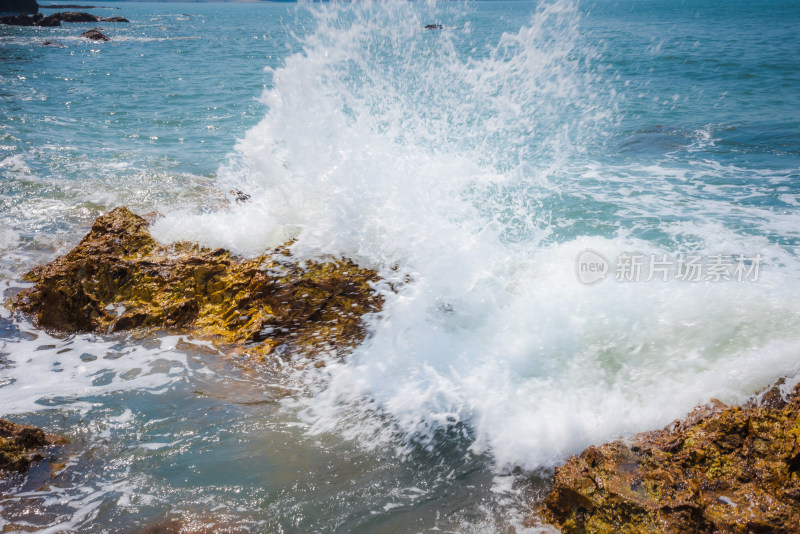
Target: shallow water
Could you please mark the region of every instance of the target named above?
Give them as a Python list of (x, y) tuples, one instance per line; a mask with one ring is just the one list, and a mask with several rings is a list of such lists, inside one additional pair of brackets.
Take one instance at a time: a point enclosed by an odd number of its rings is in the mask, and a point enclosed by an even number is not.
[[(112, 42), (91, 44), (74, 36), (94, 25), (75, 24), (52, 29), (0, 27), (0, 279), (13, 292), (27, 269), (73, 247), (95, 216), (118, 205), (165, 214), (152, 231), (162, 241), (188, 239), (253, 256), (292, 237), (295, 256), (342, 255), (411, 283), (386, 296), (385, 311), (370, 320), (371, 337), (345, 361), (280, 378), (223, 355), (207, 344), (168, 332), (148, 337), (52, 336), (5, 312), (0, 320), (0, 415), (44, 426), (73, 440), (60, 459), (68, 465), (51, 477), (48, 464), (0, 486), (0, 522), (4, 529), (124, 530), (181, 517), (187, 524), (255, 531), (522, 531), (523, 508), (546, 489), (548, 469), (590, 444), (662, 426), (712, 396), (736, 403), (782, 375), (797, 373), (800, 349), (798, 264), (800, 183), (800, 76), (798, 6), (791, 2), (704, 2), (527, 2), (299, 4), (120, 4), (96, 14), (126, 16), (132, 24), (101, 24)], [(589, 280), (589, 261), (607, 268), (606, 277)], [(231, 202), (235, 189), (252, 195), (244, 205)], [(702, 272), (677, 272), (691, 260)]]

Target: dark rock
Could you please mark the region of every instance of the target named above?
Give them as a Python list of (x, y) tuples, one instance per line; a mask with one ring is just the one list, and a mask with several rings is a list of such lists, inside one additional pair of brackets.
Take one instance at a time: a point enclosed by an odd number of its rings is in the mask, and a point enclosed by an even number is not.
[(443, 29), (443, 26), (440, 24), (429, 24), (424, 26), (424, 29), (433, 30), (439, 30)]
[(38, 13), (39, 9), (38, 3), (34, 0), (0, 0), (0, 15), (30, 14), (34, 14)]
[(93, 6), (70, 4), (53, 4), (49, 5), (44, 5), (40, 6), (40, 9), (96, 9), (98, 6)]
[(98, 41), (111, 41), (106, 35), (101, 32), (101, 28), (94, 28), (83, 32), (80, 36), (91, 40)]
[(61, 22), (70, 23), (99, 22), (101, 20), (95, 15), (83, 12), (59, 12), (48, 16), (61, 21)]
[(236, 200), (237, 203), (241, 203), (245, 202), (250, 199), (250, 195), (243, 192), (239, 190), (231, 190), (230, 193), (235, 196)]
[(18, 26), (32, 26), (36, 25), (36, 19), (29, 15), (19, 14), (21, 15), (9, 15), (0, 17), (0, 23), (2, 24)]
[(116, 17), (100, 18), (92, 14), (81, 12), (58, 12), (44, 17), (40, 14), (32, 16), (26, 15), (15, 15), (0, 17), (0, 23), (11, 25), (30, 26), (43, 26), (47, 27), (60, 26), (61, 23), (75, 23), (98, 22), (102, 21), (107, 22), (130, 22), (123, 17)]
[(57, 17), (51, 15), (46, 17), (45, 17), (38, 22), (36, 26), (47, 27), (57, 27), (61, 25), (61, 20)]
[(101, 18), (89, 13), (81, 12), (58, 12), (44, 17), (40, 14), (32, 16), (28, 15), (15, 15), (0, 17), (0, 23), (11, 25), (52, 27), (61, 25), (63, 23), (108, 22), (131, 22), (123, 17), (113, 17)]
[(20, 472), (26, 472), (32, 463), (45, 458), (41, 453), (43, 449), (52, 445), (59, 445), (67, 442), (62, 438), (46, 435), (42, 429), (27, 425), (19, 425), (0, 418), (0, 470), (8, 470)]
[(69, 332), (84, 331), (112, 332), (137, 328), (152, 329), (170, 328), (187, 329), (228, 346), (236, 344), (245, 352), (262, 357), (278, 349), (312, 356), (324, 349), (342, 353), (363, 340), (366, 333), (362, 323), (362, 314), (380, 311), (383, 301), (372, 287), (380, 280), (374, 271), (363, 269), (344, 259), (299, 262), (292, 260), (282, 248), (249, 260), (232, 257), (227, 251), (183, 244), (166, 247), (159, 246), (150, 235), (147, 221), (124, 208), (118, 208), (97, 219), (89, 233), (70, 253), (30, 272), (25, 279), (35, 283), (34, 287), (19, 293), (11, 304), (17, 310), (32, 314), (37, 326)]
[(774, 388), (766, 391), (759, 401), (740, 407), (728, 407), (717, 401), (660, 431), (639, 434), (629, 441), (619, 441), (586, 449), (581, 455), (572, 457), (556, 471), (553, 490), (546, 498), (541, 514), (565, 533), (608, 532), (635, 533), (724, 532), (796, 532), (800, 518), (800, 391), (799, 385), (787, 400)]

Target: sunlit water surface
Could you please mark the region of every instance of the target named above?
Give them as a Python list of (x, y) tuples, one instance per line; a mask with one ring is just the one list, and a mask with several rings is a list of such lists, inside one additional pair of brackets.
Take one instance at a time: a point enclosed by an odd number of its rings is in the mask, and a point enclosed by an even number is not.
[[(369, 325), (372, 336), (347, 359), (314, 371), (270, 373), (218, 352), (212, 345), (175, 332), (126, 337), (48, 334), (4, 310), (0, 319), (0, 415), (67, 436), (72, 443), (29, 473), (0, 482), (0, 527), (5, 530), (132, 531), (153, 523), (212, 531), (313, 532), (522, 531), (528, 504), (541, 498), (551, 468), (588, 445), (662, 426), (711, 397), (738, 402), (778, 377), (797, 373), (800, 350), (800, 55), (797, 2), (516, 2), (259, 4), (117, 3), (95, 14), (128, 17), (130, 24), (101, 23), (111, 42), (95, 44), (76, 37), (92, 24), (65, 24), (58, 28), (0, 28), (0, 281), (8, 294), (19, 291), (25, 271), (74, 247), (96, 216), (116, 206), (165, 214), (152, 231), (163, 242), (188, 239), (250, 257), (292, 238), (297, 258), (341, 254), (403, 283)], [(608, 263), (607, 277), (589, 286), (577, 260), (588, 249)], [(676, 275), (678, 259), (697, 256), (705, 269), (697, 281)], [(709, 268), (715, 257), (730, 262), (730, 280), (716, 280)], [(640, 257), (641, 272), (626, 271), (622, 257)], [(231, 201), (236, 189), (251, 195), (243, 205)], [(649, 271), (657, 258), (668, 271)]]

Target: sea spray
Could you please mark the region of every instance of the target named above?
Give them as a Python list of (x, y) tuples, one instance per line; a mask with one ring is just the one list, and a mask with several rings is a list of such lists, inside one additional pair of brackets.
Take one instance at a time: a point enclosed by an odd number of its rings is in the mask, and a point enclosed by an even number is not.
[[(295, 256), (348, 255), (396, 282), (368, 342), (343, 361), (329, 359), (324, 369), (277, 380), (194, 342), (185, 344), (173, 336), (61, 335), (33, 328), (26, 318), (0, 310), (0, 415), (70, 437), (60, 466), (43, 462), (25, 481), (10, 478), (1, 489), (0, 530), (86, 531), (185, 525), (211, 529), (398, 532), (436, 530), (467, 532), (513, 531), (540, 482), (523, 472), (497, 473), (513, 465), (549, 467), (585, 445), (659, 426), (713, 396), (735, 402), (795, 368), (798, 354), (798, 227), (800, 58), (777, 50), (800, 49), (797, 3), (766, 0), (680, 3), (582, 0), (577, 4), (518, 1), (299, 5), (275, 2), (205, 3), (127, 3), (115, 46), (96, 47), (63, 28), (46, 29), (59, 47), (43, 46), (43, 29), (9, 28), (2, 41), (4, 75), (0, 77), (0, 278), (6, 283), (75, 246), (98, 215), (118, 206), (165, 214), (161, 238), (201, 240), (253, 256), (293, 235)], [(704, 281), (717, 254), (759, 271), (737, 280)], [(676, 278), (678, 260), (699, 256), (704, 276), (697, 282)], [(671, 264), (667, 283), (647, 268), (663, 258)], [(640, 275), (624, 268), (626, 256), (642, 262)], [(253, 196), (236, 204), (236, 189)]]
[[(342, 255), (376, 268), (401, 285), (396, 293), (387, 293), (385, 311), (371, 324), (372, 336), (345, 362), (328, 365), (322, 387), (308, 400), (304, 416), (314, 433), (339, 432), (369, 444), (393, 442), (404, 455), (412, 447), (436, 448), (443, 439), (461, 439), (468, 450), (491, 453), (498, 466), (547, 467), (590, 444), (665, 424), (712, 396), (738, 401), (778, 376), (796, 371), (798, 307), (795, 256), (769, 235), (755, 234), (748, 228), (772, 225), (781, 215), (712, 191), (713, 176), (736, 171), (701, 160), (686, 165), (666, 154), (645, 165), (616, 160), (606, 130), (626, 120), (618, 108), (627, 98), (603, 73), (602, 52), (583, 42), (578, 6), (567, 2), (542, 3), (520, 31), (474, 36), (472, 23), (465, 22), (469, 5), (367, 2), (307, 6), (316, 27), (301, 39), (302, 50), (272, 72), (273, 84), (264, 94), (268, 114), (241, 141), (219, 177), (221, 189), (246, 191), (252, 199), (228, 210), (170, 214), (153, 229), (162, 240), (191, 239), (251, 256), (292, 237), (296, 256)], [(669, 281), (615, 278), (619, 257), (632, 254), (647, 258), (687, 255), (760, 258), (758, 280), (684, 281), (669, 273)], [(575, 273), (575, 259), (588, 248), (609, 259), (609, 278), (589, 287)], [(734, 202), (740, 212), (734, 222), (729, 215)], [(442, 30), (424, 29), (433, 20)]]

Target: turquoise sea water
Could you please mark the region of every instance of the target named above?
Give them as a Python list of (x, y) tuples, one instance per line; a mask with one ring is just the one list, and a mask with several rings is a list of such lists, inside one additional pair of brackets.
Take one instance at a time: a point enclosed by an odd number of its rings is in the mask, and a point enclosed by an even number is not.
[[(23, 317), (0, 313), (0, 416), (40, 425), (73, 441), (59, 460), (68, 466), (51, 477), (46, 465), (0, 484), (0, 524), (4, 530), (131, 532), (154, 522), (182, 519), (187, 529), (274, 532), (521, 532), (527, 504), (540, 498), (551, 468), (588, 445), (665, 425), (712, 396), (736, 403), (782, 375), (795, 376), (800, 364), (800, 6), (795, 2), (640, 1), (534, 2), (518, 0), (477, 2), (243, 3), (115, 3), (90, 11), (102, 16), (126, 16), (132, 23), (100, 23), (111, 42), (95, 44), (76, 37), (94, 24), (65, 24), (58, 28), (0, 27), (0, 284), (13, 290), (28, 269), (74, 247), (96, 216), (118, 205), (165, 215), (152, 230), (161, 241), (189, 239), (251, 256), (293, 237), (296, 256), (340, 255), (413, 282), (387, 297), (385, 313), (368, 319), (372, 336), (345, 361), (285, 378), (264, 375), (221, 356), (209, 345), (167, 333), (150, 337), (58, 336), (37, 330)], [(581, 261), (586, 250), (607, 263), (606, 277), (587, 285)], [(696, 277), (682, 275), (678, 263), (695, 257), (702, 270)], [(231, 203), (235, 189), (252, 195), (246, 204)], [(714, 262), (725, 267), (725, 276), (714, 276)], [(625, 270), (632, 256), (642, 271)]]

